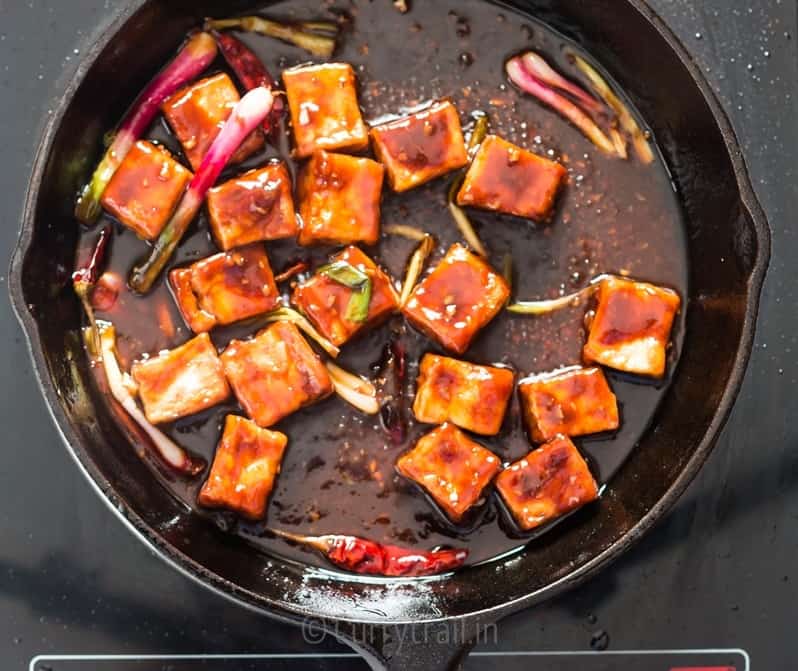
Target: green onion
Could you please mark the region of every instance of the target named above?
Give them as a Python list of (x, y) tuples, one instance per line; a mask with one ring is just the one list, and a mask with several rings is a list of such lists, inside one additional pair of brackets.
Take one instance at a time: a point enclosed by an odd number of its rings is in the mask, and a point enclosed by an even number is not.
[(568, 307), (574, 307), (582, 300), (592, 295), (599, 287), (602, 280), (608, 277), (605, 273), (597, 277), (587, 286), (571, 294), (554, 299), (531, 301), (519, 301), (508, 305), (506, 309), (510, 312), (518, 314), (537, 315), (547, 314)]
[(434, 238), (430, 235), (426, 235), (413, 253), (410, 259), (401, 292), (400, 299), (400, 306), (404, 306), (417, 282), (423, 269), (425, 261), (434, 249)]
[(149, 256), (133, 268), (129, 280), (129, 286), (139, 294), (147, 294), (175, 251), (186, 231), (204, 203), (206, 195), (243, 141), (264, 121), (271, 110), (274, 98), (269, 88), (258, 87), (247, 92), (236, 105), (206, 154), (199, 168), (195, 173), (182, 197), (181, 201), (149, 252)]
[(344, 261), (336, 261), (318, 269), (317, 273), (353, 291), (348, 304), (345, 317), (348, 321), (359, 323), (367, 321), (372, 292), (372, 281), (368, 275), (354, 266)]
[(371, 382), (361, 377), (347, 371), (333, 363), (328, 361), (325, 365), (328, 371), (336, 393), (353, 406), (367, 414), (377, 414), (380, 408), (377, 399), (377, 390)]
[(505, 65), (505, 70), (509, 80), (523, 91), (533, 96), (545, 104), (553, 108), (580, 130), (598, 149), (609, 155), (619, 157), (616, 147), (613, 143), (584, 109), (561, 94), (529, 69), (529, 59), (525, 60), (523, 56), (517, 56), (508, 60)]
[(111, 395), (147, 435), (163, 460), (173, 468), (189, 475), (196, 475), (204, 469), (204, 462), (191, 456), (156, 427), (148, 421), (134, 399), (130, 389), (136, 386), (132, 379), (121, 371), (116, 356), (116, 331), (114, 325), (108, 322), (98, 322), (101, 351), (101, 359)]
[[(449, 210), (461, 234), (469, 246), (480, 256), (487, 257), (487, 251), (476, 232), (470, 220), (463, 209), (457, 205), (456, 199), (465, 178), (464, 171), (453, 180), (448, 192), (447, 201)], [(486, 113), (479, 111), (474, 113), (476, 120), (474, 128), (469, 139), (468, 148), (469, 157), (473, 159), (475, 153), (487, 134), (489, 120)]]
[(337, 357), (340, 351), (335, 345), (317, 331), (313, 326), (302, 314), (291, 308), (285, 307), (281, 307), (267, 313), (261, 318), (267, 323), (285, 321), (293, 323), (309, 337), (317, 343), (332, 357)]
[(521, 56), (524, 66), (530, 74), (543, 84), (553, 89), (562, 91), (570, 95), (582, 109), (595, 117), (607, 113), (600, 103), (580, 87), (566, 79), (558, 73), (538, 54), (533, 51), (528, 51)]
[(646, 136), (626, 106), (615, 93), (606, 81), (593, 67), (577, 54), (569, 53), (578, 69), (584, 74), (595, 91), (615, 113), (622, 128), (632, 137), (633, 145), (640, 160), (646, 164), (650, 164), (654, 159), (654, 155)]
[(317, 269), (317, 274), (321, 274), (350, 289), (356, 290), (362, 288), (366, 283), (370, 283), (370, 278), (362, 271), (346, 261), (337, 261), (323, 266)]
[(333, 21), (301, 21), (296, 24), (296, 26), (305, 32), (313, 33), (333, 38), (337, 37), (340, 31), (339, 25)]
[(611, 127), (608, 132), (609, 137), (615, 147), (616, 152), (621, 159), (626, 160), (628, 157), (626, 137), (615, 127)]
[(233, 28), (248, 32), (253, 32), (285, 41), (303, 49), (320, 58), (331, 58), (337, 44), (335, 38), (330, 36), (332, 32), (331, 25), (318, 22), (305, 23), (304, 26), (312, 26), (306, 30), (302, 30), (302, 23), (296, 26), (277, 22), (258, 16), (248, 16), (228, 19), (216, 20), (206, 20), (205, 30), (223, 30)]
[(198, 33), (189, 39), (175, 58), (160, 72), (153, 79), (136, 100), (117, 130), (104, 136), (104, 141), (109, 145), (102, 160), (95, 170), (90, 181), (83, 189), (76, 204), (75, 217), (85, 225), (94, 224), (101, 212), (101, 199), (110, 181), (136, 141), (142, 136), (159, 112), (161, 103), (182, 86), (196, 77), (210, 65), (216, 56), (217, 48), (214, 39), (207, 33)]
[(400, 224), (391, 224), (383, 226), (383, 232), (390, 235), (397, 235), (411, 240), (418, 241), (424, 240), (427, 235), (425, 231), (408, 225)]
[(487, 135), (489, 123), (489, 119), (488, 114), (480, 110), (476, 110), (472, 115), (475, 119), (475, 123), (474, 128), (470, 136), (467, 149), (469, 154), (472, 158)]

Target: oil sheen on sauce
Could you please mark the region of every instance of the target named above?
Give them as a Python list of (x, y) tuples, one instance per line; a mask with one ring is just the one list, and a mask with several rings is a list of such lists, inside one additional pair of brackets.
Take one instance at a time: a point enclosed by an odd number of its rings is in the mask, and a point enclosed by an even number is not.
[[(624, 273), (686, 293), (687, 275), (684, 232), (679, 204), (666, 169), (659, 159), (649, 166), (606, 158), (564, 120), (508, 87), (503, 76), (503, 59), (525, 48), (538, 49), (567, 72), (563, 37), (533, 20), (479, 0), (418, 2), (406, 16), (392, 10), (389, 3), (358, 3), (350, 5), (351, 29), (345, 32), (335, 59), (353, 64), (359, 81), (360, 101), (366, 120), (385, 119), (430, 100), (449, 97), (456, 105), (468, 132), (471, 112), (481, 109), (490, 115), (490, 132), (563, 164), (570, 175), (553, 220), (545, 225), (484, 212), (469, 213), (498, 270), (506, 253), (513, 254), (516, 299), (551, 298), (579, 289), (600, 273)], [(382, 428), (379, 416), (367, 417), (334, 397), (294, 414), (273, 427), (289, 435), (288, 449), (264, 522), (246, 522), (229, 513), (201, 509), (195, 501), (205, 475), (190, 481), (164, 478), (156, 467), (152, 474), (194, 511), (270, 553), (329, 568), (321, 557), (261, 534), (265, 525), (304, 534), (347, 533), (396, 544), (429, 549), (441, 544), (469, 548), (471, 564), (504, 554), (530, 541), (516, 531), (494, 494), (454, 527), (416, 487), (395, 474), (395, 459), (432, 427), (413, 422), (411, 408), (420, 357), (439, 348), (396, 317), (345, 346), (339, 364), (373, 378), (387, 341), (395, 337), (407, 353), (406, 434), (393, 441)], [(584, 335), (585, 306), (537, 317), (500, 314), (476, 339), (463, 359), (513, 367), (519, 378), (579, 362)], [(190, 338), (165, 284), (161, 281), (145, 300), (123, 291), (113, 310), (97, 314), (116, 323), (123, 366), (143, 355), (176, 346)], [(600, 483), (607, 483), (650, 425), (668, 382), (654, 384), (607, 371), (621, 408), (622, 427), (615, 436), (575, 439)], [(433, 233), (439, 245), (429, 264), (434, 264), (459, 236), (445, 204), (452, 174), (400, 195), (384, 191), (382, 224), (407, 224)], [(180, 445), (211, 462), (226, 414), (241, 410), (232, 402), (164, 427)], [(515, 393), (500, 434), (480, 441), (508, 464), (530, 451)], [(299, 260), (323, 264), (335, 248), (303, 248), (285, 241), (265, 243), (275, 275)], [(300, 50), (266, 38), (243, 36), (274, 73), (309, 60)], [(187, 264), (217, 252), (204, 213), (189, 231), (171, 267)], [(384, 235), (376, 246), (365, 249), (398, 279), (415, 242)], [(109, 269), (123, 277), (147, 246), (117, 224)], [(263, 325), (255, 322), (217, 328), (210, 334), (217, 347), (253, 334)], [(317, 17), (319, 3), (301, 0), (269, 7), (280, 16)], [(224, 180), (258, 165), (277, 151), (269, 147), (224, 174)], [(149, 135), (179, 155), (179, 145), (159, 119)], [(683, 312), (677, 319), (668, 367), (675, 366), (683, 329)], [(88, 234), (81, 244), (89, 245), (94, 235)]]

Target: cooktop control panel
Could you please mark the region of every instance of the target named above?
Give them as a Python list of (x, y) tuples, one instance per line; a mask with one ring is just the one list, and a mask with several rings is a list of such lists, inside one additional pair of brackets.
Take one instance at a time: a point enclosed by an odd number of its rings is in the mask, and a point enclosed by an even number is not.
[[(475, 671), (500, 663), (503, 671), (650, 671), (750, 671), (750, 660), (745, 650), (671, 650), (667, 651), (639, 651), (577, 652), (565, 651), (543, 652), (490, 652), (476, 651), (469, 656), (464, 666), (464, 671)], [(42, 656), (32, 659), (28, 671), (300, 671), (368, 671), (368, 665), (356, 655), (343, 653), (326, 655), (298, 654), (231, 655), (115, 656)]]

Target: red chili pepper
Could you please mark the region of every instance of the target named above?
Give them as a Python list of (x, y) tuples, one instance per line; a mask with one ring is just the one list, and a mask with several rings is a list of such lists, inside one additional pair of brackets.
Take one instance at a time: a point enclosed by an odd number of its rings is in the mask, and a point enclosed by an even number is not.
[(309, 264), (303, 261), (300, 261), (290, 266), (276, 276), (275, 277), (275, 282), (279, 284), (309, 269)]
[(393, 577), (405, 576), (410, 577), (429, 576), (456, 569), (463, 565), (468, 555), (468, 551), (464, 549), (447, 549), (431, 551), (423, 551), (382, 544), (354, 536), (333, 534), (321, 536), (303, 536), (277, 530), (270, 530), (276, 535), (291, 541), (312, 547), (320, 551), (336, 566), (355, 573)]
[(383, 358), (384, 362), (380, 367), (389, 369), (391, 389), (389, 393), (393, 399), (382, 405), (380, 415), (383, 428), (390, 438), (393, 445), (397, 446), (404, 443), (407, 433), (407, 424), (404, 392), (406, 379), (406, 349), (396, 336), (387, 345)]
[(72, 276), (73, 284), (78, 295), (87, 294), (96, 284), (99, 278), (100, 269), (104, 262), (109, 241), (112, 233), (112, 229), (111, 225), (107, 225), (102, 230), (96, 242), (92, 252), (86, 263), (76, 269)]
[(112, 233), (112, 225), (108, 225), (103, 228), (87, 261), (76, 269), (72, 276), (73, 287), (83, 306), (89, 321), (92, 336), (91, 345), (97, 354), (101, 353), (100, 337), (91, 300), (91, 294), (98, 281), (100, 268), (104, 264), (108, 246)]
[(214, 31), (213, 35), (225, 60), (234, 72), (242, 85), (248, 91), (261, 86), (270, 89), (275, 96), (270, 114), (265, 119), (262, 126), (266, 133), (272, 135), (276, 132), (286, 111), (286, 105), (278, 90), (276, 82), (256, 54), (237, 38), (227, 33), (222, 33)]

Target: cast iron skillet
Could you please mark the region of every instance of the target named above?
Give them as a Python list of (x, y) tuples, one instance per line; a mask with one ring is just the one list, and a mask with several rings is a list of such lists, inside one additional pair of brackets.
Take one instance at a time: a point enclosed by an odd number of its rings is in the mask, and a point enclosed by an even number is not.
[[(685, 50), (642, 0), (532, 0), (509, 3), (531, 13), (587, 48), (628, 92), (657, 136), (683, 203), (689, 241), (690, 287), (683, 352), (669, 391), (648, 434), (614, 478), (595, 515), (572, 517), (519, 555), (468, 568), (448, 578), (393, 582), (367, 578), (342, 582), (323, 572), (265, 556), (187, 510), (160, 486), (124, 439), (93, 385), (79, 335), (80, 311), (69, 281), (77, 233), (71, 210), (74, 194), (88, 176), (103, 132), (115, 124), (125, 107), (202, 16), (242, 11), (254, 3), (186, 0), (134, 0), (93, 43), (45, 130), (34, 166), (25, 208), (20, 241), (12, 262), (10, 285), (14, 306), (29, 340), (37, 375), (59, 431), (82, 470), (129, 528), (175, 567), (206, 586), (257, 611), (295, 622), (311, 618), (360, 649), (375, 668), (444, 669), (460, 655), (460, 643), (484, 624), (540, 602), (586, 579), (624, 552), (667, 512), (706, 459), (737, 394), (752, 344), (759, 295), (769, 256), (769, 229), (750, 184), (735, 136), (715, 97)], [(409, 626), (426, 630), (412, 634)]]

